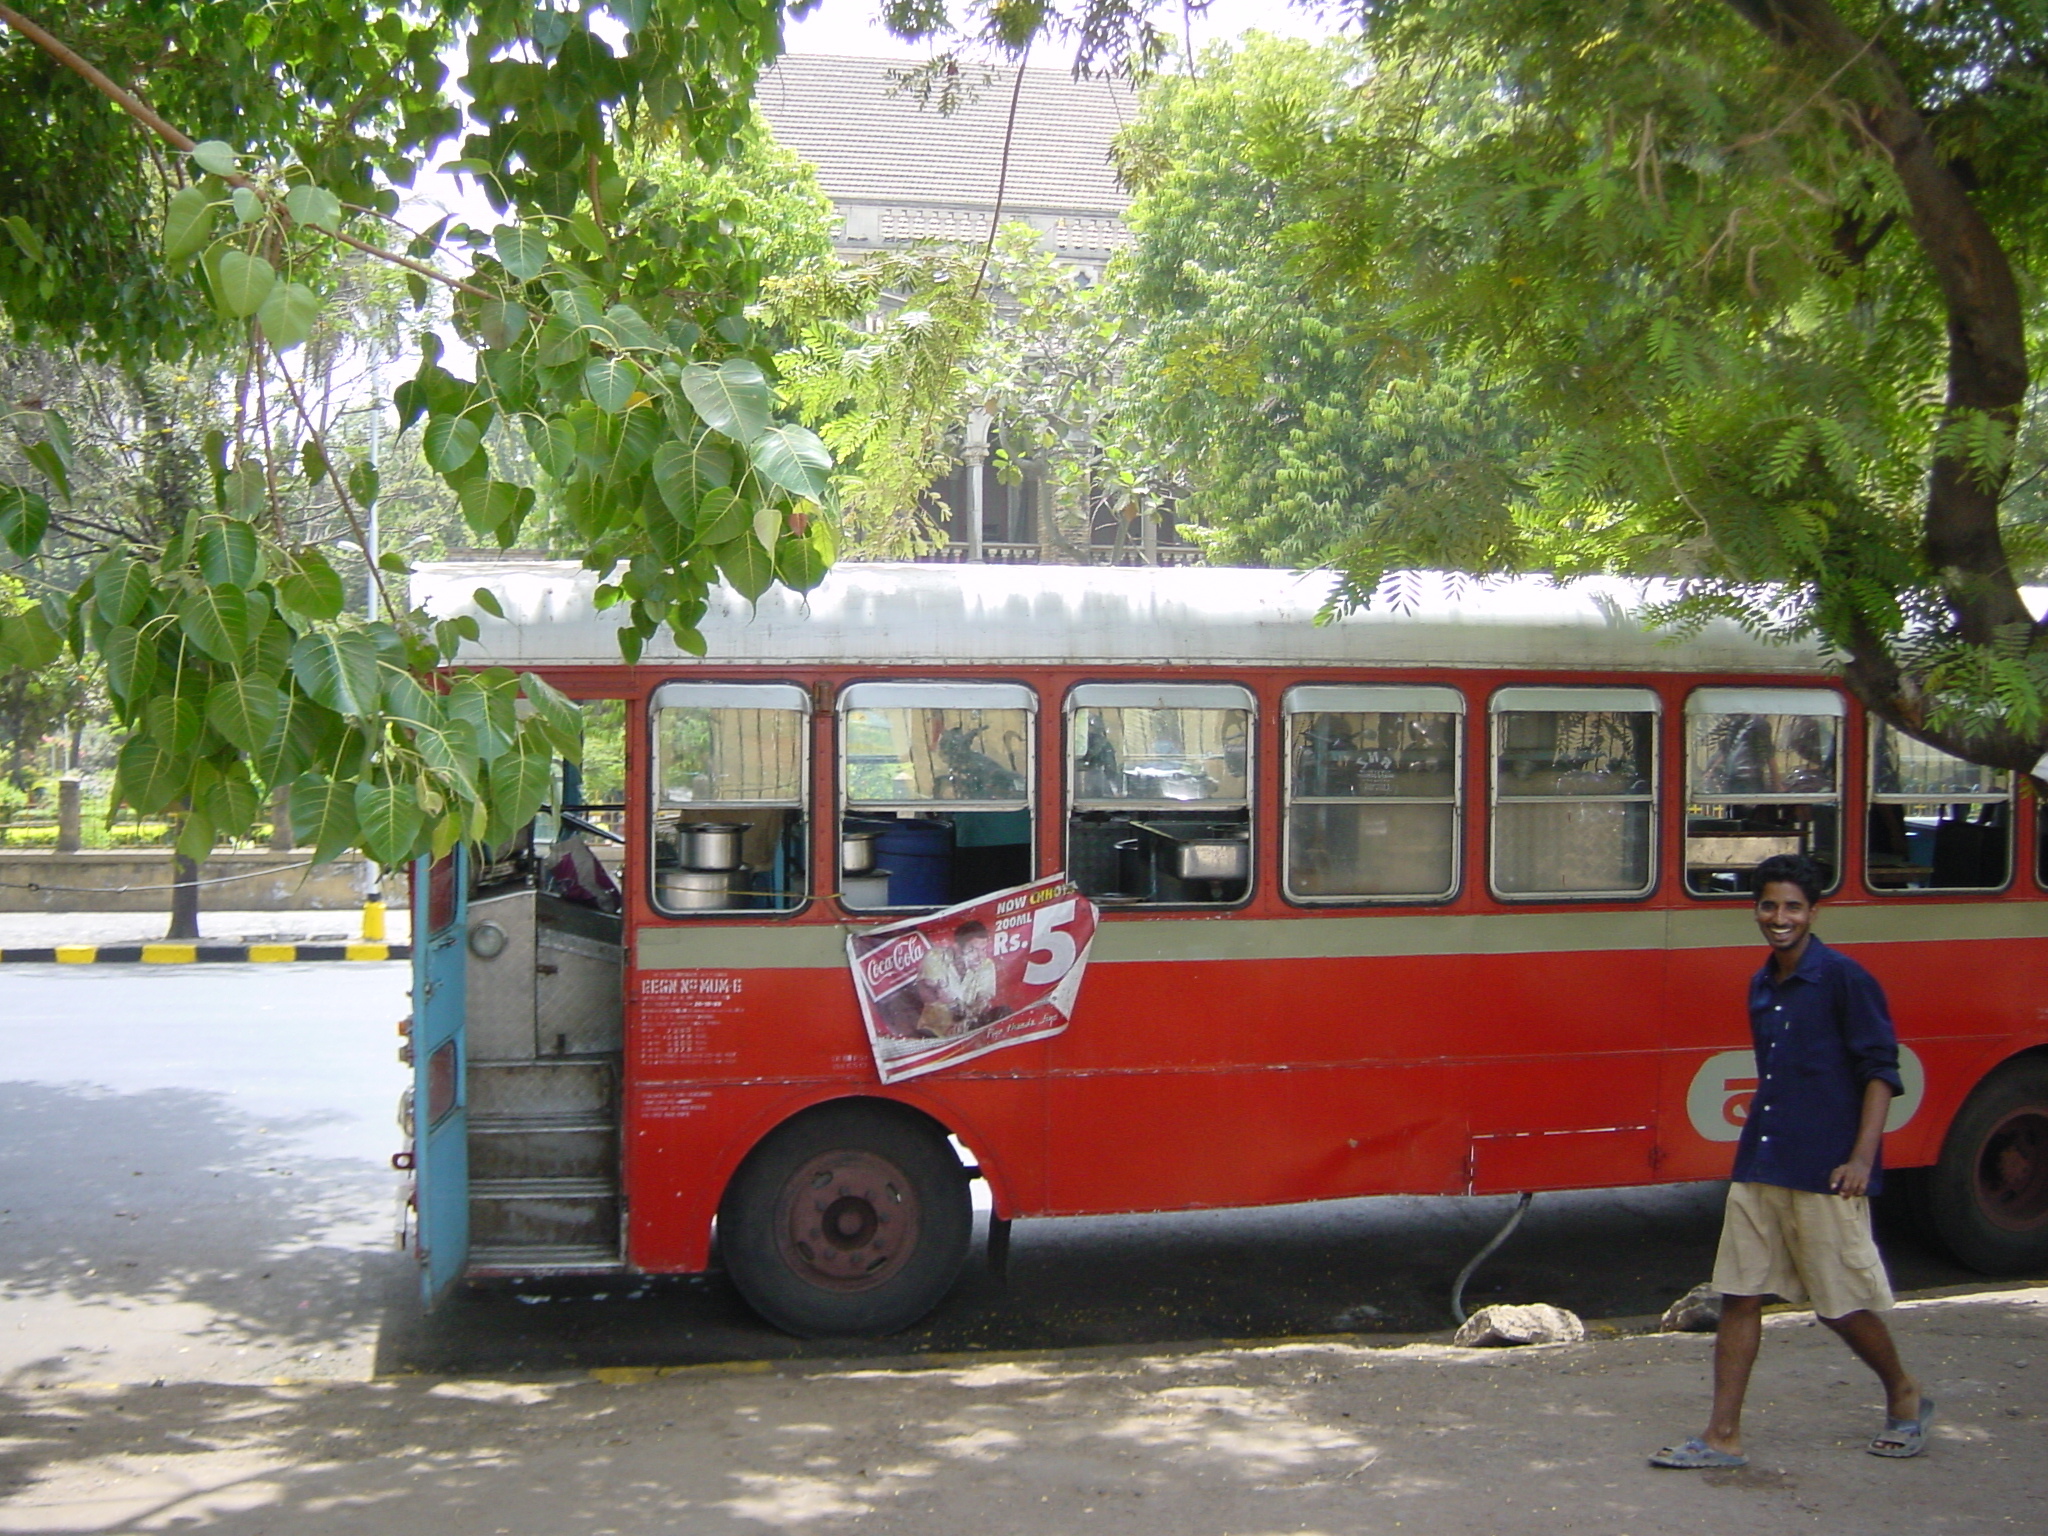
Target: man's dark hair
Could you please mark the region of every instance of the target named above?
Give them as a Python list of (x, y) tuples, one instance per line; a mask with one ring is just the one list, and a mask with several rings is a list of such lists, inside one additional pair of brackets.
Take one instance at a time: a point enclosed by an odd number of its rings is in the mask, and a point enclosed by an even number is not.
[(970, 919), (957, 926), (952, 936), (955, 943), (971, 939), (989, 937), (989, 930), (985, 924), (977, 920)]
[(1752, 890), (1759, 898), (1768, 884), (1776, 882), (1791, 883), (1799, 887), (1810, 906), (1818, 903), (1828, 882), (1826, 871), (1815, 859), (1803, 854), (1778, 854), (1766, 858), (1755, 867), (1752, 876)]

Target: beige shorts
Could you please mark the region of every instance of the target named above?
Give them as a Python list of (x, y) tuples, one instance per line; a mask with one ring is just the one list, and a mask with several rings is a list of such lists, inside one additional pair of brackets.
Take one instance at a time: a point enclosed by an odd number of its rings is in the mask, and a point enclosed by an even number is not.
[(1895, 1305), (1892, 1292), (1873, 1238), (1868, 1200), (1739, 1181), (1730, 1185), (1712, 1284), (1723, 1295), (1775, 1295), (1795, 1304), (1810, 1301), (1820, 1317), (1839, 1318), (1860, 1310), (1883, 1311)]

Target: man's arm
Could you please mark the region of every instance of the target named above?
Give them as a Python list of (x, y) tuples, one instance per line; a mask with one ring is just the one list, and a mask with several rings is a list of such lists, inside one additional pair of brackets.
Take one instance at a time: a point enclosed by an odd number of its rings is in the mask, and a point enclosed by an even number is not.
[(1892, 1083), (1881, 1077), (1873, 1077), (1865, 1083), (1857, 1137), (1848, 1161), (1833, 1170), (1830, 1176), (1830, 1189), (1845, 1199), (1866, 1195), (1893, 1097)]

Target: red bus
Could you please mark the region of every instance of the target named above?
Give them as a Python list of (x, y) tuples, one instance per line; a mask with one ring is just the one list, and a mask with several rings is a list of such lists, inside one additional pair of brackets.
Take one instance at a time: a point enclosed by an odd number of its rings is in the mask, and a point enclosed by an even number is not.
[[(1895, 1103), (1885, 1154), (1961, 1261), (1997, 1273), (2048, 1264), (2048, 826), (2012, 777), (1959, 762), (1868, 718), (1811, 648), (1766, 644), (1723, 623), (1675, 640), (1638, 625), (1641, 585), (1413, 578), (1402, 601), (1317, 626), (1323, 580), (1274, 570), (845, 565), (809, 596), (715, 594), (703, 659), (673, 650), (623, 665), (589, 573), (564, 564), (500, 562), (422, 567), (415, 601), (477, 617), (482, 635), (457, 662), (533, 670), (584, 705), (591, 742), (533, 841), (415, 879), (414, 1153), (419, 1248), (429, 1297), (461, 1276), (605, 1270), (699, 1272), (717, 1260), (768, 1321), (805, 1335), (900, 1329), (943, 1298), (970, 1245), (969, 1179), (985, 1179), (996, 1241), (1016, 1218), (1262, 1205), (1372, 1195), (1579, 1189), (1725, 1177), (1754, 1081), (1742, 998), (1759, 957), (1746, 874), (1766, 854), (1805, 850), (1835, 871), (1819, 930), (1880, 977), (1900, 1025), (1907, 1092)], [(911, 1080), (882, 1083), (855, 1000), (848, 933), (1063, 871), (1101, 913), (1068, 1029)], [(479, 585), (496, 593), (503, 621), (471, 605)]]

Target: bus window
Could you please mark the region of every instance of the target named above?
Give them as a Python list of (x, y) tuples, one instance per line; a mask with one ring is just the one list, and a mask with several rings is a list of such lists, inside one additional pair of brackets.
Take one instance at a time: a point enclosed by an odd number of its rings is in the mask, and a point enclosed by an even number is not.
[(1070, 875), (1085, 893), (1111, 904), (1203, 905), (1241, 902), (1250, 888), (1250, 744), (1253, 702), (1249, 691), (1236, 685), (1093, 684), (1076, 687), (1068, 699), (1069, 796), (1068, 863)]
[(1036, 695), (1026, 686), (1000, 683), (872, 683), (849, 686), (841, 697), (842, 818), (840, 892), (851, 909), (936, 908), (1029, 881), (1033, 874), (1032, 792)]
[(1284, 702), (1288, 777), (1285, 852), (1286, 894), (1301, 901), (1443, 898), (1456, 890), (1460, 740), (1464, 701), (1456, 689), (1439, 687), (1305, 686), (1290, 689)]
[(1693, 896), (1750, 896), (1750, 873), (1762, 859), (1779, 854), (1808, 854), (1827, 868), (1831, 887), (1839, 881), (1841, 794), (1839, 745), (1845, 705), (1841, 695), (1822, 689), (1702, 688), (1687, 698), (1686, 887)]
[(1866, 880), (1873, 892), (1886, 893), (1934, 889), (1994, 889), (2006, 885), (2010, 866), (2012, 802), (2010, 777), (1992, 768), (1971, 764), (1914, 739), (1883, 722), (1872, 721), (1870, 793), (1866, 848)]
[(1527, 687), (1502, 689), (1493, 699), (1493, 774), (1492, 884), (1501, 897), (1632, 897), (1647, 894), (1654, 882), (1656, 695), (1648, 689)]
[(656, 690), (652, 715), (654, 744), (653, 875), (656, 908), (669, 915), (789, 912), (802, 904), (808, 890), (804, 815), (809, 706), (805, 689), (789, 684), (670, 683)]

